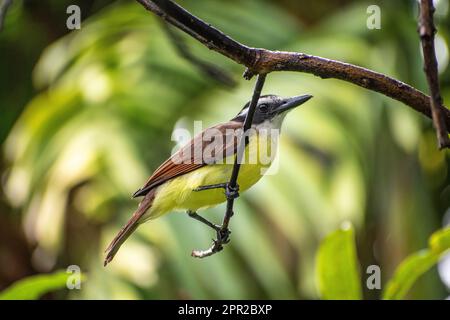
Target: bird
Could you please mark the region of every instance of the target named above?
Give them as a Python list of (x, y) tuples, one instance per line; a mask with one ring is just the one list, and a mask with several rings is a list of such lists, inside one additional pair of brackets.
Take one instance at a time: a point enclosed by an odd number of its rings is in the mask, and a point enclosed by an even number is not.
[[(229, 181), (238, 147), (238, 143), (243, 134), (247, 135), (245, 150), (238, 177), (237, 184), (240, 192), (245, 191), (258, 182), (271, 165), (276, 154), (281, 126), (288, 112), (309, 100), (312, 96), (308, 94), (285, 98), (272, 94), (260, 96), (256, 105), (251, 127), (246, 134), (242, 132), (244, 122), (249, 110), (250, 102), (246, 103), (237, 115), (227, 122), (212, 126), (199, 133), (159, 166), (148, 179), (143, 187), (138, 190), (133, 194), (133, 198), (143, 197), (136, 210), (128, 221), (115, 237), (105, 251), (104, 266), (110, 263), (121, 246), (136, 229), (140, 225), (148, 220), (152, 220), (172, 211), (180, 211), (187, 212), (189, 216), (204, 223), (217, 230), (216, 226), (201, 216), (197, 212), (217, 205), (228, 200), (224, 191), (213, 186), (224, 186)], [(264, 151), (266, 156), (261, 158)]]

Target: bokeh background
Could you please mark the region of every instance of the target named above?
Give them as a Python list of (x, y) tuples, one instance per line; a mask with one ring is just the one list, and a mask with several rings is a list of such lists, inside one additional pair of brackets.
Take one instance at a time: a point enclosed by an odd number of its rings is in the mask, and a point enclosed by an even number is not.
[[(0, 160), (1, 180), (0, 203), (0, 290), (28, 276), (48, 273), (77, 264), (87, 276), (81, 290), (59, 290), (45, 294), (42, 298), (79, 299), (319, 299), (316, 280), (316, 252), (323, 237), (350, 221), (355, 229), (361, 281), (365, 283), (367, 265), (380, 265), (383, 286), (406, 256), (427, 246), (428, 237), (443, 226), (450, 203), (449, 151), (438, 152), (431, 122), (404, 105), (383, 96), (337, 80), (323, 80), (304, 73), (270, 73), (264, 92), (287, 96), (309, 93), (315, 97), (304, 106), (290, 113), (283, 128), (279, 172), (264, 179), (237, 201), (232, 225), (232, 241), (221, 254), (200, 261), (189, 257), (193, 248), (207, 248), (214, 233), (182, 213), (171, 214), (142, 226), (126, 243), (110, 266), (102, 268), (103, 250), (138, 204), (130, 196), (175, 147), (170, 135), (177, 126), (192, 129), (193, 120), (202, 120), (205, 126), (228, 120), (250, 99), (253, 83), (241, 79), (243, 68), (180, 34), (194, 55), (225, 70), (234, 80), (235, 86), (226, 85), (205, 75), (193, 64), (180, 56), (158, 19), (135, 1), (79, 0), (14, 0), (0, 35)], [(417, 0), (320, 0), (310, 1), (288, 0), (184, 0), (179, 3), (234, 38), (250, 46), (299, 51), (361, 65), (390, 75), (427, 92), (417, 31)], [(449, 0), (437, 2), (437, 49), (444, 102), (450, 105), (450, 76), (449, 57), (450, 27)], [(450, 275), (449, 268), (435, 266), (414, 284), (407, 298), (442, 299), (450, 294), (443, 280)], [(79, 4), (82, 15), (81, 30), (71, 31), (66, 28), (67, 6)], [(374, 3), (381, 8), (381, 30), (368, 30), (366, 8)], [(225, 208), (220, 206), (204, 214), (219, 223)], [(380, 299), (381, 290), (369, 290), (363, 286), (365, 299)]]

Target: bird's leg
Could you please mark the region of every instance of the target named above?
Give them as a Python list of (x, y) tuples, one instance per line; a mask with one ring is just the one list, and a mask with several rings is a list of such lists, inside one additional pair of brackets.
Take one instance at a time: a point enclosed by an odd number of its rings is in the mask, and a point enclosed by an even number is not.
[(226, 183), (214, 184), (210, 185), (200, 186), (193, 190), (197, 192), (201, 191), (215, 189), (219, 189), (221, 188), (225, 190), (225, 195), (227, 199), (228, 200), (235, 199), (239, 197), (239, 185), (235, 184), (237, 185), (233, 188), (227, 181)]
[(200, 186), (194, 189), (194, 191), (198, 192), (199, 191), (209, 190), (212, 189), (225, 188), (227, 183), (218, 183), (220, 184), (215, 184)]
[[(224, 221), (222, 225), (215, 225), (205, 219), (197, 214), (198, 213), (188, 211), (189, 216), (213, 228), (216, 232), (217, 239), (213, 239), (213, 244), (209, 249), (205, 250), (195, 250), (191, 253), (193, 257), (203, 258), (215, 254), (223, 249), (223, 245), (228, 243), (230, 240), (229, 235), (230, 237), (231, 232), (228, 227), (229, 221), (233, 214), (232, 207), (230, 211), (227, 208), (227, 213), (224, 218)], [(197, 192), (207, 190), (217, 189), (222, 188), (225, 190), (225, 195), (228, 203), (239, 197), (239, 186), (236, 184), (233, 188), (228, 182), (226, 183), (214, 184), (210, 185), (200, 186), (193, 190)]]
[(217, 239), (212, 239), (213, 243), (209, 249), (205, 250), (195, 250), (190, 254), (194, 257), (201, 258), (207, 257), (212, 255), (223, 250), (223, 245), (228, 243), (230, 240), (229, 235), (230, 237), (231, 232), (228, 227), (230, 220), (234, 213), (232, 204), (235, 198), (239, 197), (239, 186), (232, 187), (227, 183), (220, 184), (201, 186), (193, 190), (196, 191), (200, 191), (221, 188), (225, 188), (225, 195), (227, 199), (227, 209), (221, 226), (216, 225), (210, 226), (213, 224), (208, 221), (194, 212), (193, 213), (187, 212), (190, 216), (208, 225), (216, 230)]
[(201, 222), (215, 230), (216, 232), (220, 232), (221, 227), (220, 225), (216, 225), (206, 219), (198, 214), (194, 211), (188, 210), (187, 213), (189, 216), (190, 217), (196, 220)]
[(192, 257), (202, 258), (207, 257), (222, 250), (224, 245), (230, 241), (230, 235), (231, 231), (227, 228), (224, 229), (223, 227), (215, 224), (211, 222), (204, 218), (195, 211), (188, 210), (187, 213), (190, 217), (205, 224), (216, 231), (216, 239), (213, 239), (213, 243), (211, 247), (207, 250), (196, 250), (192, 251)]

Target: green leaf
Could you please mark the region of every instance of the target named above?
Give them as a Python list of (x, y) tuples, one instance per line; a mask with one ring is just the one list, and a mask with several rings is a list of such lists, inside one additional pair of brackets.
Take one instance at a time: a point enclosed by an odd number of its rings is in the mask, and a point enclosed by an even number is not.
[(354, 229), (350, 224), (349, 226), (334, 232), (326, 237), (322, 242), (318, 251), (316, 259), (316, 270), (319, 292), (322, 299), (337, 299), (354, 300), (361, 299), (362, 295), (361, 290), (360, 277), (356, 252)]
[(65, 273), (67, 272), (62, 270), (51, 274), (47, 274), (31, 276), (20, 280), (16, 282), (2, 292), (0, 292), (0, 300), (33, 300), (37, 299), (46, 293), (64, 288), (65, 289), (68, 278), (71, 274)]
[(391, 280), (387, 284), (383, 295), (383, 299), (396, 300), (403, 299), (418, 278), (426, 272), (438, 262), (440, 258), (450, 247), (450, 228), (446, 228), (433, 233), (429, 240), (429, 249), (424, 249), (409, 256), (398, 266)]
[(430, 250), (426, 249), (409, 256), (400, 264), (391, 280), (387, 284), (383, 297), (384, 299), (397, 300), (402, 299), (407, 293), (419, 276), (420, 276), (431, 268), (437, 261), (436, 257)]
[(448, 227), (437, 231), (433, 233), (429, 240), (429, 246), (433, 253), (438, 254), (440, 255), (450, 248), (450, 227)]

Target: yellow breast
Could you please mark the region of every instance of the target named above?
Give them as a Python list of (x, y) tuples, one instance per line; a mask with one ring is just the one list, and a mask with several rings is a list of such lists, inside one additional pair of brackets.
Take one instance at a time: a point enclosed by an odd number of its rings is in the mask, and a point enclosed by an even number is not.
[[(223, 164), (219, 164), (207, 165), (192, 172), (173, 179), (158, 187), (152, 207), (146, 215), (146, 219), (152, 219), (174, 210), (190, 210), (195, 211), (216, 205), (225, 201), (224, 189), (216, 189), (200, 191), (194, 191), (197, 187), (208, 185), (224, 183), (228, 182), (231, 176), (234, 160), (234, 155), (226, 159)], [(250, 139), (245, 151), (244, 160), (241, 166), (238, 178), (238, 183), (241, 193), (248, 189), (260, 179), (271, 164), (276, 152), (276, 142), (268, 136), (254, 135)]]

